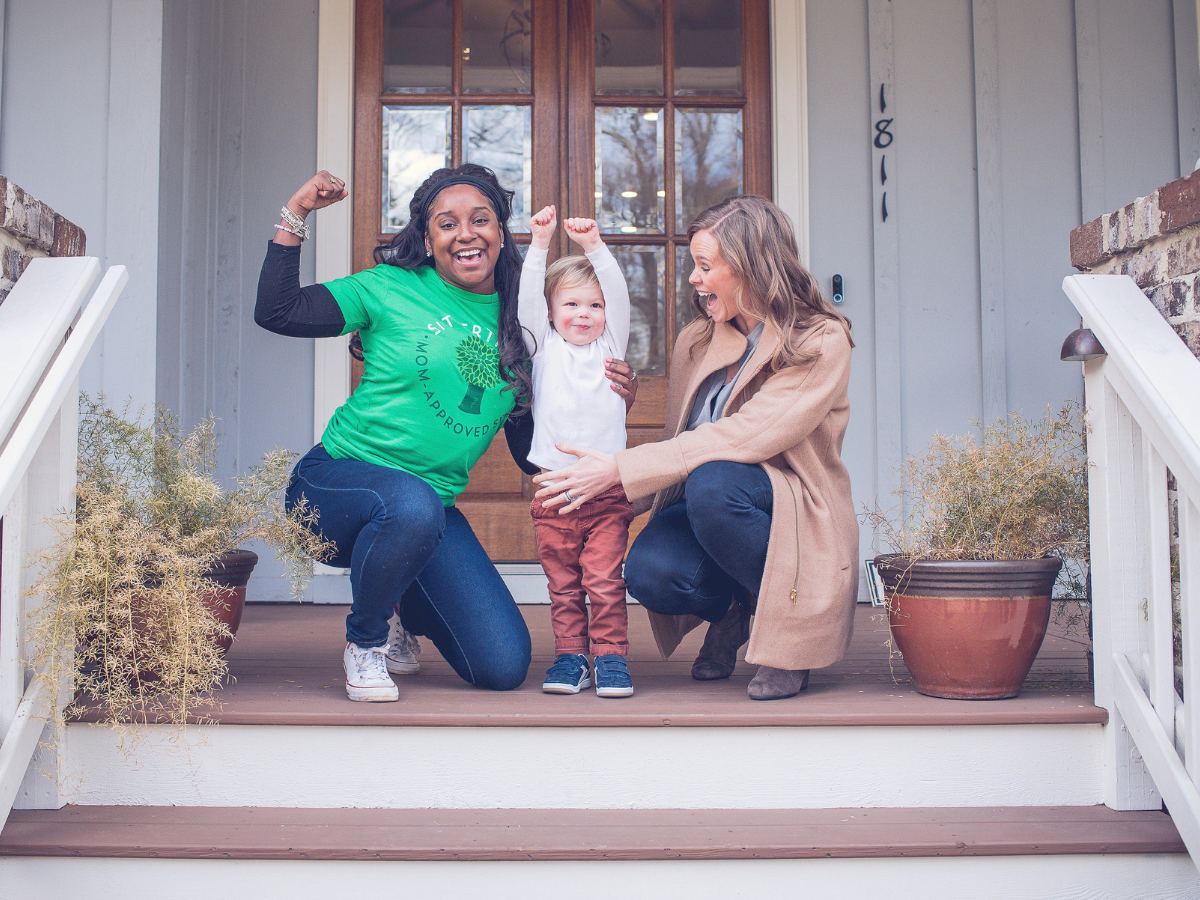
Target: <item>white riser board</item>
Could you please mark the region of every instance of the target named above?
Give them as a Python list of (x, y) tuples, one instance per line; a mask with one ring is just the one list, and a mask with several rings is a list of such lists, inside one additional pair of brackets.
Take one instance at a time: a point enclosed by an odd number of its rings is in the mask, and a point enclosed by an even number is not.
[(425, 897), (440, 900), (508, 900), (559, 900), (565, 893), (575, 900), (687, 898), (691, 900), (724, 900), (802, 897), (807, 900), (885, 897), (889, 900), (922, 900), (969, 897), (976, 900), (1054, 900), (1058, 898), (1149, 898), (1175, 900), (1200, 896), (1200, 875), (1186, 854), (1142, 855), (766, 860), (658, 861), (418, 862), (24, 858), (0, 859), (0, 880), (7, 900), (86, 898), (90, 900), (208, 900), (213, 897), (260, 899), (363, 896)]
[(1092, 805), (1101, 802), (1101, 725), (646, 728), (235, 726), (137, 729), (142, 741), (97, 725), (71, 725), (63, 790), (66, 802), (82, 804), (311, 807), (444, 808), (774, 808)]

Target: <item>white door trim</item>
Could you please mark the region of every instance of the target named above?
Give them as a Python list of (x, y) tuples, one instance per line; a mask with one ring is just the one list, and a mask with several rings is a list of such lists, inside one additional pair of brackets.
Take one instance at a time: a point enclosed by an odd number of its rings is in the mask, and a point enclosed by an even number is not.
[(806, 33), (806, 0), (771, 0), (771, 45), (774, 197), (776, 202), (789, 216), (795, 225), (801, 262), (809, 266), (809, 206), (808, 107)]
[[(317, 212), (314, 242), (316, 282), (323, 283), (352, 273), (353, 136), (354, 132), (354, 0), (320, 0), (318, 27), (317, 166), (344, 180), (351, 195), (347, 200)], [(319, 442), (332, 413), (350, 396), (350, 377), (349, 336), (314, 340), (313, 442)], [(315, 573), (321, 575), (347, 575), (347, 570), (315, 564)], [(328, 602), (341, 602), (348, 594), (348, 584)]]
[[(353, 191), (352, 151), (354, 127), (354, 0), (320, 0), (318, 32), (317, 167), (345, 179), (348, 190)], [(313, 424), (314, 442), (319, 441), (332, 414), (349, 396), (350, 368), (347, 336), (338, 338), (316, 339), (314, 349), (314, 391)], [(315, 244), (315, 279), (320, 284), (352, 273), (352, 198), (316, 213)]]

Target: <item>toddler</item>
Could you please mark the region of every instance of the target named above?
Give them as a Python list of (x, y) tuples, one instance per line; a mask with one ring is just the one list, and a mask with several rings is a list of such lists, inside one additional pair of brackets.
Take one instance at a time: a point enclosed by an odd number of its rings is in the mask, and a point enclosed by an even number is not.
[[(597, 223), (590, 219), (565, 219), (567, 236), (584, 250), (586, 257), (568, 256), (546, 268), (547, 251), (556, 227), (556, 208), (548, 205), (531, 219), (532, 239), (521, 274), (518, 314), (532, 358), (534, 433), (528, 459), (547, 472), (576, 462), (576, 458), (555, 448), (555, 442), (613, 453), (626, 448), (625, 403), (611, 388), (605, 373), (605, 359), (625, 357), (630, 325), (630, 303), (626, 283), (612, 255), (600, 239)], [(601, 697), (624, 697), (634, 693), (627, 665), (627, 615), (622, 567), (633, 510), (619, 484), (565, 515), (535, 499), (531, 505), (539, 556), (548, 579), (556, 658), (542, 687), (548, 693), (577, 693), (591, 684), (588, 649), (595, 655), (595, 690)], [(590, 625), (584, 594), (591, 600)]]

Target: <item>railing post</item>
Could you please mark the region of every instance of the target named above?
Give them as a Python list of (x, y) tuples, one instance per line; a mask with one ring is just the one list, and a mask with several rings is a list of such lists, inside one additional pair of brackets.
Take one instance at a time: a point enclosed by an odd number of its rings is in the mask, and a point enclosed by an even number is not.
[(1161, 806), (1161, 798), (1117, 708), (1114, 691), (1114, 655), (1124, 654), (1137, 669), (1147, 646), (1140, 602), (1122, 602), (1142, 595), (1137, 543), (1129, 537), (1135, 534), (1134, 509), (1142, 487), (1135, 475), (1135, 423), (1104, 375), (1104, 357), (1084, 363), (1088, 425), (1088, 471), (1091, 532), (1093, 644), (1095, 667), (1095, 703), (1107, 709), (1109, 718), (1104, 730), (1104, 803), (1113, 809), (1152, 809)]
[(1185, 765), (1193, 781), (1200, 782), (1200, 690), (1200, 513), (1195, 498), (1181, 486), (1177, 493), (1179, 534), (1180, 575), (1185, 707)]
[[(78, 381), (76, 377), (29, 467), (27, 478), (27, 557), (23, 572), (26, 616), (37, 613), (45, 599), (28, 593), (38, 574), (38, 568), (28, 564), (30, 557), (51, 547), (59, 539), (51, 521), (73, 507), (76, 481), (78, 426)], [(53, 722), (48, 722), (15, 800), (13, 808), (57, 809), (67, 802), (61, 790), (67, 749), (67, 731), (57, 735), (52, 734)], [(61, 710), (70, 700), (70, 683), (52, 686), (49, 701)], [(33, 648), (27, 643), (21, 648), (26, 659)]]
[(1143, 489), (1139, 498), (1139, 531), (1145, 535), (1145, 553), (1140, 555), (1142, 575), (1146, 591), (1146, 614), (1148, 626), (1149, 658), (1144, 674), (1151, 702), (1170, 741), (1175, 742), (1175, 711), (1173, 621), (1170, 569), (1170, 527), (1167, 488), (1167, 469), (1161, 457), (1143, 430), (1141, 456)]
[(0, 561), (0, 570), (4, 573), (0, 581), (0, 743), (7, 735), (14, 720), (25, 689), (25, 676), (23, 625), (23, 573), (26, 556), (26, 512), (27, 478), (22, 480), (6, 510), (0, 510), (4, 518), (3, 557)]

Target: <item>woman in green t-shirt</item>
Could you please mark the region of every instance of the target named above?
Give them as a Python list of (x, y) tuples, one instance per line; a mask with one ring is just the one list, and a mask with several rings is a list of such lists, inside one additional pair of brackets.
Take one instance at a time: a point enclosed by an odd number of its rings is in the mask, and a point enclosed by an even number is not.
[[(265, 328), (292, 337), (328, 337), (358, 331), (364, 355), (364, 376), (354, 394), (334, 413), (319, 444), (297, 463), (287, 494), (289, 508), (303, 499), (318, 513), (318, 529), (337, 546), (330, 564), (349, 568), (353, 597), (344, 656), (347, 694), (352, 700), (385, 701), (399, 698), (388, 670), (403, 672), (412, 661), (389, 649), (389, 617), (398, 609), (405, 632), (427, 635), (462, 678), (472, 684), (498, 690), (514, 689), (524, 681), (530, 660), (530, 636), (513, 598), (454, 501), (466, 486), (469, 471), (515, 408), (524, 409), (532, 399), (527, 354), (517, 319), (517, 293), (522, 260), (507, 228), (512, 196), (486, 167), (467, 164), (434, 172), (412, 195), (409, 222), (387, 246), (375, 249), (376, 267), (323, 285), (299, 287), (299, 244), (307, 236), (306, 215), (347, 197), (344, 182), (322, 171), (300, 188), (285, 207), (260, 275), (255, 321)], [(616, 391), (629, 400), (635, 383), (628, 365), (614, 360), (608, 369)]]

